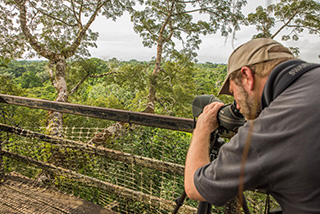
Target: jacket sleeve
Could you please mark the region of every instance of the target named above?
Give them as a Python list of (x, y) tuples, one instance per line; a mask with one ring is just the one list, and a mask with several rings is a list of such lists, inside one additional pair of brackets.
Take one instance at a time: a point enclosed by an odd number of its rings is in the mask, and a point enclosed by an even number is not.
[[(214, 205), (221, 206), (228, 202), (231, 199), (238, 195), (241, 165), (241, 161), (246, 140), (248, 133), (249, 122), (247, 122), (244, 127), (240, 127), (238, 134), (233, 137), (230, 141), (222, 146), (216, 159), (207, 165), (200, 168), (194, 173), (194, 183), (199, 193), (210, 203)], [(248, 155), (245, 161), (244, 168), (245, 166), (244, 177), (244, 190), (262, 187), (267, 184), (267, 177), (264, 175), (261, 163), (261, 159), (257, 153), (254, 144), (251, 144)]]

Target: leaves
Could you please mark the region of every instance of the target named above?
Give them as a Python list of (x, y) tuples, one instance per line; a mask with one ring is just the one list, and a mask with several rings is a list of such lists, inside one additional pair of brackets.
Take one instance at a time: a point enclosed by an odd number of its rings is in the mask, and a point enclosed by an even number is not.
[[(72, 56), (76, 53), (79, 56), (89, 56), (88, 47), (96, 47), (96, 41), (98, 37), (98, 33), (88, 29), (96, 17), (100, 14), (112, 19), (123, 14), (124, 10), (129, 9), (133, 3), (129, 0), (109, 0), (103, 1), (97, 0), (93, 1), (83, 0), (68, 1), (60, 0), (50, 2), (45, 0), (40, 0), (26, 1), (22, 3), (18, 1), (8, 1), (2, 0), (0, 3), (0, 27), (1, 25), (0, 41), (4, 44), (0, 51), (0, 55), (16, 58), (20, 57), (28, 50), (28, 57), (38, 56), (42, 56), (48, 59), (52, 59), (52, 53), (61, 54), (68, 58)], [(16, 19), (17, 23), (12, 22)]]
[(260, 6), (256, 8), (256, 13), (250, 13), (248, 16), (248, 22), (251, 24), (255, 24), (256, 26), (256, 30), (261, 33), (254, 36), (260, 38), (258, 37), (268, 38), (272, 36), (271, 31), (270, 33), (271, 28), (275, 26), (275, 17), (274, 19), (271, 15), (270, 17), (270, 10), (266, 9), (265, 9), (261, 6)]
[(280, 2), (273, 4), (269, 5), (266, 9), (261, 6), (257, 7), (255, 13), (250, 13), (247, 18), (248, 23), (252, 25), (256, 25), (256, 28), (259, 33), (253, 37), (263, 37), (265, 38), (270, 37), (275, 38), (278, 34), (282, 34), (282, 40), (290, 40), (296, 41), (300, 39), (300, 34), (306, 30), (310, 34), (316, 34), (320, 35), (320, 4), (318, 1), (308, 0), (281, 0)]
[[(247, 1), (236, 1), (234, 5), (232, 5), (231, 1), (222, 1), (212, 0), (187, 2), (181, 1), (170, 1), (163, 0), (159, 1), (141, 1), (143, 8), (142, 10), (136, 10), (131, 12), (131, 21), (133, 22), (135, 32), (139, 33), (143, 40), (143, 45), (150, 48), (154, 46), (154, 45), (163, 46), (163, 53), (167, 55), (173, 54), (176, 48), (174, 38), (183, 43), (182, 52), (185, 53), (190, 53), (190, 56), (195, 57), (195, 50), (199, 49), (199, 45), (201, 42), (199, 35), (205, 35), (218, 32), (216, 31), (220, 28), (222, 35), (226, 36), (234, 29), (239, 29), (239, 22), (243, 16), (240, 10), (242, 6)], [(191, 14), (195, 14), (196, 18)]]

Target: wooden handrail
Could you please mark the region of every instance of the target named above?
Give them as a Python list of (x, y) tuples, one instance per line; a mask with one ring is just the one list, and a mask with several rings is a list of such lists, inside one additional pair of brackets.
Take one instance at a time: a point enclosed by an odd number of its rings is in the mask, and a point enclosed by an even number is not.
[(83, 116), (103, 119), (133, 124), (142, 125), (161, 128), (188, 132), (192, 132), (193, 130), (194, 123), (193, 119), (160, 115), (145, 113), (128, 111), (116, 109), (106, 108), (84, 105), (51, 101), (32, 98), (23, 97), (1, 94), (0, 95), (0, 102), (6, 103), (11, 105), (15, 105), (46, 110)]

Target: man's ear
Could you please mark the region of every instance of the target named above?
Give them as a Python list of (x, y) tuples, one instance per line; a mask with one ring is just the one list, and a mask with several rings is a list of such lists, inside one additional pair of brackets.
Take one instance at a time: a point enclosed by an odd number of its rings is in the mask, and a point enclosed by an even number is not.
[(254, 89), (255, 80), (253, 71), (248, 67), (242, 67), (241, 70), (242, 77), (242, 81), (243, 87), (251, 91), (255, 90)]

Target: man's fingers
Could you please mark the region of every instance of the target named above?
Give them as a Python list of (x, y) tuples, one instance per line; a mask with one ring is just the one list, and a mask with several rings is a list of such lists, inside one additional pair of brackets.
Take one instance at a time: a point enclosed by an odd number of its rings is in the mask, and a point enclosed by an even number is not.
[(217, 103), (213, 108), (214, 111), (218, 112), (219, 109), (223, 106), (225, 105), (222, 103)]
[(204, 112), (206, 112), (210, 110), (213, 110), (213, 112), (218, 111), (224, 104), (220, 102), (214, 102), (212, 103), (211, 103), (206, 106), (205, 107), (203, 111)]

